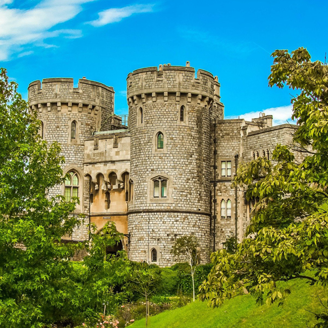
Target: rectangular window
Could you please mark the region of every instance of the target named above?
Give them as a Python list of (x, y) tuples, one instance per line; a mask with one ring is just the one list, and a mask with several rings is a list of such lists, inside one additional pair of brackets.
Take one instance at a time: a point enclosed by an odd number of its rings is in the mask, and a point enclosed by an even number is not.
[(167, 196), (167, 182), (168, 181), (164, 180), (161, 182), (161, 196), (162, 198), (166, 198)]
[(71, 202), (71, 189), (70, 187), (66, 187), (65, 190), (65, 200), (69, 202), (70, 200)]
[(227, 162), (223, 161), (221, 163), (221, 177), (225, 177), (226, 175), (226, 163)]
[(78, 188), (74, 188), (73, 186), (73, 192), (72, 197), (78, 197)]
[(231, 177), (231, 161), (227, 161), (227, 177)]
[(154, 182), (154, 198), (159, 198), (159, 182), (160, 181), (156, 180)]

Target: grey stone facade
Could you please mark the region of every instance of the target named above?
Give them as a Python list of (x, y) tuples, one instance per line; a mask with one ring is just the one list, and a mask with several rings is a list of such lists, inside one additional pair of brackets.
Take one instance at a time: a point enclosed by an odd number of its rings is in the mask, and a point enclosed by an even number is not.
[[(291, 144), (295, 127), (288, 124), (272, 127), (272, 116), (262, 116), (249, 122), (242, 119), (224, 119), (224, 107), (220, 99), (220, 85), (217, 78), (207, 71), (199, 70), (195, 77), (195, 70), (187, 63), (186, 67), (167, 65), (136, 70), (127, 76), (127, 97), (129, 108), (129, 127), (123, 125), (120, 117), (114, 115), (114, 89), (97, 82), (80, 78), (78, 88), (73, 88), (73, 79), (48, 79), (32, 82), (29, 87), (29, 103), (31, 110), (38, 112), (38, 116), (43, 123), (43, 138), (50, 142), (60, 142), (66, 162), (63, 167), (64, 173), (75, 172), (79, 178), (79, 193), (80, 203), (75, 212), (86, 214), (85, 223), (71, 236), (72, 240), (88, 239), (89, 224), (94, 223), (100, 231), (107, 221), (113, 221), (123, 234), (122, 247), (127, 250), (131, 260), (153, 262), (161, 266), (168, 266), (174, 263), (170, 251), (175, 239), (185, 235), (194, 235), (199, 239), (202, 263), (208, 262), (210, 253), (214, 250), (222, 247), (227, 238), (235, 235), (241, 240), (250, 221), (250, 205), (245, 201), (244, 192), (241, 188), (232, 188), (232, 180), (239, 165), (262, 155), (271, 158), (274, 147), (278, 144)], [(64, 194), (64, 186), (58, 186), (50, 191), (51, 195)], [(77, 123), (77, 137), (72, 140), (71, 129), (73, 120)], [(164, 137), (159, 145), (159, 133)], [(156, 260), (150, 255), (156, 250)]]

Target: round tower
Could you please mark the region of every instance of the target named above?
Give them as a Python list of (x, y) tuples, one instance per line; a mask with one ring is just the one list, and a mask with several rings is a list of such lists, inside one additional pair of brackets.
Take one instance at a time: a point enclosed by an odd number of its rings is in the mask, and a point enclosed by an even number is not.
[[(108, 130), (111, 123), (111, 118), (113, 114), (114, 94), (113, 88), (84, 78), (79, 80), (77, 88), (74, 88), (73, 78), (50, 78), (42, 80), (42, 87), (40, 81), (31, 82), (28, 88), (28, 95), (29, 105), (32, 111), (37, 111), (38, 118), (41, 120), (42, 124), (40, 131), (41, 137), (50, 143), (57, 141), (61, 146), (61, 153), (65, 158), (65, 163), (63, 167), (64, 174), (70, 172), (71, 178), (62, 186), (57, 186), (48, 192), (53, 196), (60, 194), (63, 195), (68, 199), (76, 195), (81, 200), (80, 204), (76, 206), (76, 213), (89, 213), (89, 190), (88, 186), (89, 182), (84, 176), (84, 142), (87, 137), (91, 137), (94, 131), (104, 130)], [(87, 226), (75, 232), (71, 239), (80, 240), (87, 238)]]
[(170, 252), (175, 240), (183, 235), (195, 235), (201, 245), (201, 259), (203, 263), (209, 261), (210, 227), (210, 133), (211, 106), (215, 97), (219, 97), (219, 84), (212, 74), (203, 70), (198, 70), (196, 78), (194, 67), (184, 67), (167, 65), (136, 70), (127, 76), (127, 93), (129, 108), (129, 127), (131, 134), (131, 182), (133, 186), (133, 199), (129, 202), (128, 227), (131, 235), (129, 256), (130, 260), (152, 262), (162, 266), (172, 265), (174, 260)]

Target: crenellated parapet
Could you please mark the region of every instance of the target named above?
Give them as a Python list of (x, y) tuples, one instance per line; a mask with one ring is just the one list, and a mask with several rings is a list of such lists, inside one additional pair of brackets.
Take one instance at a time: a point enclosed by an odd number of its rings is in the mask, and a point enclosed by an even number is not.
[(96, 129), (108, 130), (112, 121), (112, 117), (114, 113), (114, 89), (98, 82), (88, 80), (84, 78), (80, 79), (78, 83), (78, 87), (74, 89), (74, 82), (72, 78), (49, 78), (47, 79), (43, 79), (42, 84), (39, 80), (31, 83), (28, 88), (28, 96), (29, 104), (32, 110), (37, 110), (39, 113), (52, 111), (59, 112), (63, 111), (68, 113), (73, 111), (100, 116), (98, 120), (99, 125)]
[(199, 69), (197, 72), (197, 76), (195, 78), (195, 69), (189, 66), (189, 62), (187, 62), (187, 66), (171, 66), (170, 64), (162, 66), (145, 68), (136, 70), (129, 74), (127, 78), (127, 95), (129, 103), (136, 102), (140, 100), (145, 103), (147, 98), (151, 97), (154, 102), (156, 101), (158, 96), (164, 97), (164, 102), (168, 101), (168, 97), (175, 97), (176, 102), (179, 102), (182, 97), (188, 99), (188, 102), (192, 102), (195, 98), (198, 103), (205, 100), (210, 104), (214, 101), (216, 102), (220, 102), (220, 85), (217, 78), (207, 71)]

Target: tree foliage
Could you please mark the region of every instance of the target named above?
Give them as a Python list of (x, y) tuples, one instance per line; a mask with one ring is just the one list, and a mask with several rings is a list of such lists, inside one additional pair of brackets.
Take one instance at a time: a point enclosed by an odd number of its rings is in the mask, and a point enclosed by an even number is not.
[(268, 292), (267, 302), (281, 301), (289, 291), (277, 288), (277, 282), (301, 277), (312, 283), (327, 285), (328, 278), (328, 167), (328, 66), (318, 61), (312, 62), (306, 49), (300, 48), (290, 54), (285, 50), (278, 50), (273, 53), (274, 61), (269, 78), (269, 85), (281, 88), (287, 86), (300, 93), (292, 99), (293, 107), (293, 119), (297, 120), (297, 129), (294, 135), (294, 145), (290, 147), (279, 145), (274, 149), (272, 162), (264, 158), (259, 158), (239, 168), (235, 183), (247, 187), (246, 197), (248, 201), (256, 200), (256, 205), (253, 211), (251, 223), (248, 229), (246, 238), (239, 244), (235, 253), (230, 255), (225, 249), (212, 254), (213, 268), (207, 280), (201, 287), (201, 299), (208, 299), (213, 307), (219, 305), (225, 300), (238, 294), (248, 292), (256, 295), (258, 300), (262, 300)]
[(195, 301), (195, 273), (197, 265), (200, 263), (199, 244), (197, 238), (194, 236), (182, 236), (176, 240), (172, 248), (171, 252), (177, 260), (181, 260), (185, 261), (186, 259), (190, 267), (190, 272), (192, 280), (193, 294), (193, 301)]
[[(55, 323), (68, 324), (88, 318), (95, 319), (98, 311), (102, 310), (104, 302), (118, 302), (120, 290), (113, 290), (124, 281), (125, 257), (104, 260), (104, 250), (106, 246), (117, 242), (120, 237), (112, 225), (105, 228), (105, 234), (92, 234), (90, 241), (74, 244), (62, 243), (62, 236), (72, 233), (79, 223), (79, 218), (69, 215), (75, 208), (77, 199), (66, 202), (63, 196), (49, 197), (48, 189), (64, 182), (61, 166), (64, 161), (57, 143), (47, 144), (38, 134), (40, 123), (35, 114), (29, 113), (28, 105), (17, 91), (17, 84), (9, 81), (5, 69), (0, 69), (0, 76), (0, 327), (44, 327)], [(75, 252), (82, 248), (88, 251), (89, 255), (81, 265), (70, 261)]]

